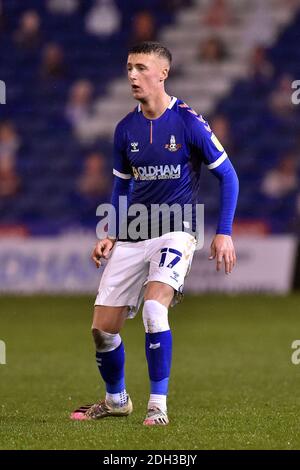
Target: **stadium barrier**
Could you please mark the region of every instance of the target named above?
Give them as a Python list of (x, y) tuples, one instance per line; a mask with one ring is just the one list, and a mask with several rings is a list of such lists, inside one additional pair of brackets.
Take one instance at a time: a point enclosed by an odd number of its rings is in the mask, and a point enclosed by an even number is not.
[[(54, 238), (2, 239), (0, 245), (0, 293), (35, 293), (39, 292), (52, 293), (96, 293), (99, 283), (101, 269), (97, 270), (90, 257), (95, 241), (91, 236), (65, 236)], [(297, 248), (297, 240), (291, 236), (245, 237), (240, 237), (235, 240), (236, 249), (238, 258), (238, 264), (231, 276), (215, 272), (215, 261), (208, 261), (209, 247), (212, 237), (206, 234), (204, 249), (195, 252), (192, 268), (186, 280), (185, 291), (195, 294), (206, 292), (266, 292), (284, 294), (292, 290)]]
[(293, 289), (299, 291), (300, 291), (300, 239), (298, 239), (298, 245), (297, 254), (295, 258), (295, 269), (294, 278)]
[(237, 265), (231, 274), (226, 276), (216, 272), (215, 266), (211, 266), (212, 261), (208, 262), (209, 244), (212, 238), (206, 235), (204, 247), (201, 251), (195, 253), (191, 271), (186, 281), (185, 287), (186, 291), (196, 294), (202, 292), (241, 292), (250, 293), (255, 292), (284, 294), (288, 293), (292, 290), (295, 270), (295, 263), (297, 248), (297, 239), (289, 234), (284, 236), (248, 237), (242, 236), (239, 238), (235, 238), (235, 245), (237, 256)]

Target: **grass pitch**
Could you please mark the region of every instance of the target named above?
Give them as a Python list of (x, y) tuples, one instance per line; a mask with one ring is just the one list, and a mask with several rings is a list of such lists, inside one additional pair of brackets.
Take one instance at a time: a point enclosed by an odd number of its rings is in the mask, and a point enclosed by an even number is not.
[(108, 418), (95, 422), (71, 422), (68, 414), (79, 405), (94, 402), (103, 396), (104, 388), (99, 379), (90, 332), (92, 299), (88, 297), (0, 297), (0, 339), (6, 342), (7, 365), (0, 365), (1, 389), (0, 414), (0, 449), (170, 449), (300, 449), (299, 421), (300, 417), (300, 366), (291, 364), (292, 341), (300, 338), (300, 295), (287, 297), (244, 296), (212, 296), (186, 297), (183, 303), (170, 311), (170, 322), (173, 330), (174, 350), (172, 374), (170, 382), (169, 408), (170, 426), (157, 428), (142, 427), (149, 392), (144, 347), (144, 336), (141, 314), (134, 320), (128, 321), (122, 334), (126, 350), (127, 387), (134, 403), (134, 413), (128, 418)]

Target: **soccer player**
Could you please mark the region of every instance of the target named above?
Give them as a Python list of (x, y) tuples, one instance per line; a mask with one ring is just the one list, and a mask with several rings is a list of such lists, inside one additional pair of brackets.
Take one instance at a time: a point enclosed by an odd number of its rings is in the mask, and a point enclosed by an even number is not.
[[(117, 220), (124, 218), (124, 211), (121, 207), (119, 196), (128, 196), (131, 204), (142, 204), (149, 209), (152, 204), (165, 204), (182, 208), (187, 204), (194, 204), (198, 201), (200, 168), (203, 163), (220, 181), (220, 212), (216, 234), (211, 244), (211, 260), (216, 259), (216, 270), (221, 271), (223, 262), (226, 274), (230, 274), (237, 260), (231, 236), (233, 219), (238, 195), (238, 180), (234, 169), (225, 151), (205, 120), (181, 100), (167, 94), (164, 85), (169, 73), (172, 57), (168, 49), (159, 43), (146, 42), (133, 47), (129, 50), (127, 65), (128, 77), (133, 96), (140, 104), (117, 125), (114, 140), (114, 181), (112, 201), (117, 213)], [(126, 319), (134, 316), (143, 300), (142, 316), (146, 334), (145, 344), (150, 384), (150, 395), (144, 425), (167, 425), (169, 421), (167, 413), (167, 397), (172, 355), (172, 338), (168, 320), (168, 308), (175, 303), (182, 291), (184, 280), (190, 266), (196, 243), (196, 237), (185, 229), (191, 223), (183, 219), (182, 228), (159, 233), (142, 239), (121, 235), (121, 222), (114, 233), (109, 223), (108, 235), (96, 243), (92, 256), (97, 268), (101, 263), (101, 257), (108, 260), (101, 279), (95, 305), (92, 332), (96, 349), (96, 362), (106, 386), (106, 398), (95, 404), (82, 407), (72, 413), (70, 418), (81, 420), (102, 418), (108, 416), (127, 416), (133, 411), (132, 403), (126, 390), (124, 374), (124, 346), (119, 333)], [(175, 214), (170, 228), (178, 218)], [(145, 225), (151, 226), (152, 219)]]

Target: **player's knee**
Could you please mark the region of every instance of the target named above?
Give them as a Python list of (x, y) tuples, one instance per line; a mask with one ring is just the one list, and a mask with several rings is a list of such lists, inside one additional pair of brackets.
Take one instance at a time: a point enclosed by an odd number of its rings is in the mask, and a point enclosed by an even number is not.
[(162, 304), (155, 300), (145, 300), (143, 308), (143, 321), (146, 333), (156, 333), (169, 330), (170, 329), (168, 319), (168, 309)]
[(146, 292), (145, 290), (144, 300), (155, 300), (160, 303), (168, 307), (171, 303), (172, 299), (174, 295), (174, 289), (170, 286), (164, 283), (159, 282), (155, 281), (150, 281), (147, 285)]
[(107, 352), (111, 351), (115, 349), (119, 346), (121, 342), (121, 338), (119, 334), (111, 334), (95, 328), (92, 328), (92, 333), (96, 349), (99, 352)]

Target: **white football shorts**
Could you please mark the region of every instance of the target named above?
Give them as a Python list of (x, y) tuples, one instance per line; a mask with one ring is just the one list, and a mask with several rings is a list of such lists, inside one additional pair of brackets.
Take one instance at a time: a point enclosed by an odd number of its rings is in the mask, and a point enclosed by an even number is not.
[(196, 239), (188, 233), (182, 231), (167, 233), (159, 237), (136, 242), (116, 241), (102, 275), (96, 300), (94, 305), (119, 306), (130, 306), (128, 318), (133, 318), (137, 312), (143, 299), (144, 290), (149, 281), (158, 281), (170, 285), (176, 292), (172, 304), (173, 305), (181, 298), (185, 277), (190, 269), (196, 245)]

